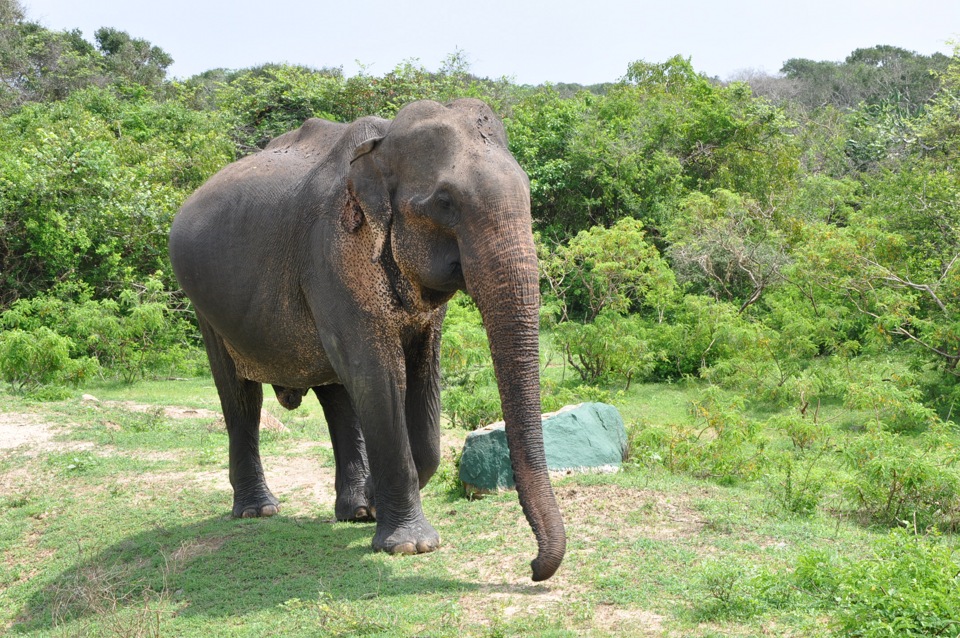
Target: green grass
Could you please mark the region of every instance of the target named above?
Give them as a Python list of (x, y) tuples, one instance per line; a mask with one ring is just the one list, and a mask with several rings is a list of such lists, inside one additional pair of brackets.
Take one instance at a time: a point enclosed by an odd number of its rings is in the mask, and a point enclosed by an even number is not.
[[(373, 525), (333, 522), (333, 461), (319, 406), (307, 396), (299, 411), (285, 412), (270, 398), (266, 409), (283, 420), (289, 431), (264, 435), (265, 470), (286, 472), (284, 488), (273, 487), (283, 506), (280, 516), (259, 520), (230, 519), (230, 493), (226, 479), (226, 437), (215, 417), (170, 418), (162, 408), (176, 406), (216, 410), (217, 396), (208, 378), (86, 388), (100, 403), (74, 399), (42, 404), (0, 394), (0, 415), (5, 421), (43, 422), (58, 427), (52, 443), (0, 452), (0, 631), (15, 636), (306, 636), (329, 635), (438, 636), (761, 636), (828, 636), (836, 627), (829, 601), (796, 583), (797, 567), (818, 550), (851, 560), (866, 556), (887, 531), (865, 527), (823, 506), (802, 517), (780, 508), (760, 480), (726, 486), (665, 471), (661, 466), (633, 462), (621, 474), (573, 476), (554, 484), (567, 524), (568, 554), (557, 576), (541, 584), (528, 580), (536, 545), (513, 492), (469, 502), (456, 496), (452, 453), (423, 493), (424, 509), (444, 540), (439, 552), (415, 557), (392, 557), (370, 551)], [(691, 423), (698, 385), (637, 385), (615, 399), (628, 423)], [(445, 446), (462, 441), (465, 431), (444, 430)], [(317, 486), (294, 475), (314, 471)]]

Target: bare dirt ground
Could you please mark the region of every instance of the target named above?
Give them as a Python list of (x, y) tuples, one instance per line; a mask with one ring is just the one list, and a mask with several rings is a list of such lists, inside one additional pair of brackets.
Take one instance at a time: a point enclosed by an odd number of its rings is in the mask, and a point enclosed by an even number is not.
[[(298, 511), (319, 502), (332, 502), (335, 498), (333, 469), (322, 465), (314, 459), (300, 455), (315, 447), (330, 447), (328, 442), (302, 443), (291, 455), (271, 456), (265, 463), (265, 471), (268, 484), (279, 494), (284, 494), (284, 509)], [(0, 413), (0, 458), (11, 451), (31, 456), (49, 453), (63, 453), (95, 450), (98, 455), (108, 456), (116, 452), (109, 446), (95, 446), (93, 442), (58, 440), (58, 435), (65, 433), (70, 428), (46, 422), (36, 415), (19, 412)], [(226, 491), (231, 491), (227, 471), (219, 469), (186, 473), (142, 473), (135, 478), (136, 482), (195, 482), (211, 488)], [(171, 419), (200, 418), (223, 419), (216, 411), (174, 406), (168, 406), (161, 409), (164, 417)], [(0, 490), (8, 491), (26, 484), (29, 478), (26, 472), (14, 469), (6, 473), (0, 473)], [(155, 406), (128, 401), (124, 402), (103, 402), (111, 407), (120, 407), (132, 412), (149, 413), (159, 410)], [(286, 431), (286, 426), (264, 410), (262, 414), (262, 428), (271, 430)], [(149, 455), (151, 460), (155, 460), (155, 455)]]
[(52, 426), (42, 422), (33, 415), (21, 413), (0, 413), (0, 450), (7, 450), (25, 446), (32, 448), (41, 448), (49, 444), (58, 431)]

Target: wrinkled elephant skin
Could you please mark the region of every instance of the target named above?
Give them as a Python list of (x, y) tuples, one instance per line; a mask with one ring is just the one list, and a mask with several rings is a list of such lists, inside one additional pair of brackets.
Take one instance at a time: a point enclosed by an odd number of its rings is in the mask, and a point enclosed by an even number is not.
[(439, 361), (441, 326), (448, 299), (459, 289), (475, 299), (489, 337), (521, 505), (538, 541), (539, 554), (532, 564), (535, 581), (551, 577), (566, 551), (563, 524), (546, 471), (541, 433), (538, 357), (539, 284), (530, 213), (529, 181), (508, 150), (503, 124), (486, 105), (473, 99), (444, 104), (416, 102), (404, 107), (393, 121), (369, 117), (346, 125), (314, 119), (216, 174), (185, 203), (170, 229), (170, 255), (177, 279), (195, 307), (228, 428), (235, 517), (270, 516), (279, 512), (279, 503), (266, 484), (259, 454), (259, 422), (263, 383), (271, 384), (281, 405), (293, 410), (312, 389), (322, 405), (332, 439), (336, 465), (336, 517), (341, 520), (377, 520), (373, 548), (394, 553), (422, 553), (439, 548), (440, 536), (423, 515), (419, 492), (439, 465)]

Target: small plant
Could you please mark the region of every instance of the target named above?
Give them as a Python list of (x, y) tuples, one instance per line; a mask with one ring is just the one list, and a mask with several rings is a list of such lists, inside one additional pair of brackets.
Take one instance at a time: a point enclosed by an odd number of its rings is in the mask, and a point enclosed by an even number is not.
[(823, 453), (821, 453), (813, 455), (798, 455), (788, 452), (769, 458), (767, 473), (764, 478), (765, 487), (776, 505), (792, 514), (811, 515), (817, 508), (830, 481), (828, 475), (820, 469)]
[(671, 424), (666, 426), (652, 426), (640, 429), (633, 438), (637, 447), (630, 453), (633, 458), (652, 458), (654, 454), (670, 471), (687, 473), (700, 478), (709, 478), (726, 485), (744, 480), (754, 480), (761, 475), (766, 459), (764, 452), (766, 441), (758, 424), (742, 415), (743, 398), (728, 397), (715, 387), (706, 389), (703, 399), (692, 406), (696, 421), (692, 426)]
[(89, 452), (85, 452), (69, 457), (65, 468), (68, 472), (81, 473), (89, 472), (100, 464), (100, 459)]
[(431, 483), (438, 486), (452, 498), (456, 499), (461, 498), (466, 498), (467, 496), (463, 482), (459, 479), (459, 471), (462, 452), (459, 448), (450, 448), (450, 458), (443, 457)]
[(354, 636), (379, 635), (389, 630), (387, 626), (365, 618), (350, 606), (335, 599), (330, 593), (320, 591), (316, 601), (305, 601), (299, 598), (290, 599), (279, 604), (278, 608), (283, 611), (293, 613), (299, 613), (308, 612), (315, 615), (321, 634), (327, 636)]
[(755, 615), (761, 607), (755, 597), (750, 577), (742, 563), (728, 559), (710, 561), (700, 567), (698, 576), (699, 588), (704, 593), (703, 602), (695, 609), (699, 620), (742, 619)]

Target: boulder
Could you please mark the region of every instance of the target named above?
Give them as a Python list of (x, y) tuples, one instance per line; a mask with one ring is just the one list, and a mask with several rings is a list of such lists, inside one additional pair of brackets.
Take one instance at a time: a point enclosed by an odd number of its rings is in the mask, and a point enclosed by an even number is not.
[[(544, 443), (548, 468), (552, 473), (615, 471), (620, 467), (627, 451), (627, 438), (622, 418), (615, 407), (602, 403), (586, 403), (566, 407), (557, 412), (542, 416)], [(504, 423), (499, 422), (471, 432), (466, 439), (460, 461), (460, 477), (469, 495), (487, 493), (513, 488), (515, 484), (508, 451)]]

